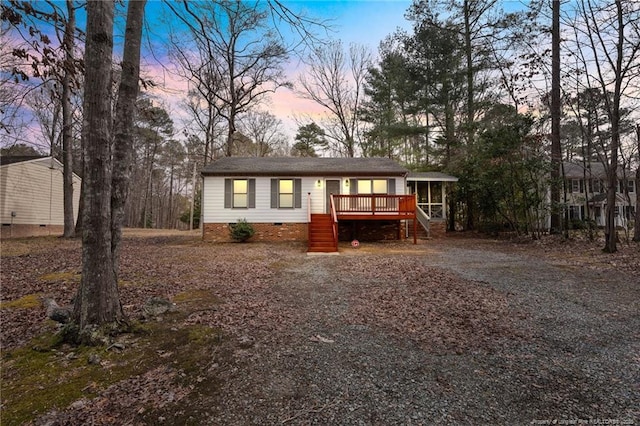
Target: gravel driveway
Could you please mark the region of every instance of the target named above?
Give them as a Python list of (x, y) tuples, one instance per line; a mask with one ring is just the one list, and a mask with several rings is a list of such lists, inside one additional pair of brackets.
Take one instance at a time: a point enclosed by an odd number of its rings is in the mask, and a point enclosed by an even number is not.
[[(640, 424), (640, 290), (637, 246), (610, 257), (591, 247), (579, 260), (553, 242), (548, 248), (464, 238), (424, 241), (417, 245), (405, 243), (362, 244), (358, 250), (343, 245), (339, 256), (307, 256), (302, 245), (232, 244), (226, 245), (206, 244), (191, 236), (148, 239), (140, 237), (128, 239), (122, 255), (122, 297), (129, 315), (135, 318), (146, 297), (155, 294), (177, 299), (183, 322), (166, 324), (168, 342), (172, 332), (193, 324), (223, 333), (217, 344), (200, 348), (203, 359), (189, 371), (179, 369), (161, 352), (157, 369), (118, 382), (92, 396), (51, 411), (32, 422), (38, 425), (113, 424), (114, 412), (122, 424), (309, 425), (389, 425)], [(52, 249), (35, 250), (32, 255), (3, 258), (4, 293), (16, 300), (28, 293), (50, 292), (58, 301), (70, 297), (72, 285), (42, 280), (42, 273), (66, 278), (79, 268), (78, 242), (67, 242), (64, 251), (55, 242)], [(42, 310), (32, 308), (19, 315), (8, 311), (3, 314), (29, 338), (42, 322)], [(208, 295), (190, 312), (189, 303), (179, 303), (181, 294)], [(5, 333), (11, 347), (21, 342)]]
[[(296, 324), (270, 333), (251, 332), (242, 338), (245, 345), (235, 353), (235, 362), (225, 371), (222, 395), (212, 406), (211, 422), (223, 424), (330, 424), (351, 425), (406, 424), (634, 424), (640, 423), (640, 286), (636, 277), (622, 273), (609, 276), (603, 270), (569, 266), (526, 254), (505, 253), (485, 244), (450, 243), (433, 241), (426, 244), (368, 253), (344, 248), (340, 256), (297, 256), (282, 263), (275, 279), (278, 305), (294, 309), (302, 316)], [(439, 282), (447, 282), (446, 292), (460, 292), (456, 299), (470, 298), (465, 308), (438, 302)], [(442, 327), (458, 341), (444, 341), (431, 329)], [(450, 317), (460, 316), (460, 309), (471, 313), (459, 321), (450, 324)], [(392, 304), (393, 319), (379, 305)], [(467, 333), (457, 331), (466, 327)]]

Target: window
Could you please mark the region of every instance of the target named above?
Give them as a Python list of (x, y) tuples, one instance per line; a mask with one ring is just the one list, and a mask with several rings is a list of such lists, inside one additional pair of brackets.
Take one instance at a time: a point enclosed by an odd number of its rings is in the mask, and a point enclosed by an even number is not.
[(388, 194), (388, 181), (385, 179), (370, 180), (368, 179), (357, 179), (357, 194)]
[(595, 208), (594, 206), (593, 213), (594, 217), (597, 223), (600, 223), (601, 221), (602, 213), (602, 209), (600, 206), (596, 206)]
[(628, 193), (634, 193), (635, 191), (635, 184), (634, 180), (630, 179), (628, 179), (627, 182), (627, 189)]
[(284, 209), (302, 208), (301, 179), (275, 179), (271, 179), (271, 208), (275, 209), (279, 208)]
[(280, 179), (278, 185), (279, 185), (278, 192), (279, 201), (278, 204), (279, 208), (294, 208), (294, 201), (293, 180), (289, 179)]
[(589, 182), (591, 182), (591, 187), (590, 192), (595, 193), (599, 193), (603, 192), (602, 190), (603, 186), (602, 181), (598, 179), (593, 179)]
[(582, 193), (582, 181), (579, 179), (571, 179), (570, 182), (569, 188), (569, 192), (574, 193)]
[(225, 187), (224, 207), (227, 208), (240, 209), (255, 208), (255, 179), (225, 179), (224, 183)]
[(247, 208), (248, 204), (248, 184), (247, 180), (233, 180), (233, 208)]
[(573, 220), (580, 220), (582, 219), (584, 206), (576, 205), (570, 205), (569, 208), (569, 218)]
[(623, 210), (624, 218), (627, 218), (625, 219), (630, 220), (634, 218), (635, 214), (635, 210), (634, 206), (623, 206)]

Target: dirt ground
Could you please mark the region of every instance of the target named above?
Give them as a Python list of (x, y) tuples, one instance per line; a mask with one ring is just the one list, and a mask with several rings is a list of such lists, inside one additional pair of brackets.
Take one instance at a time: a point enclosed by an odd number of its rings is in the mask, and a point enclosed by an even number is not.
[[(41, 300), (51, 297), (61, 304), (70, 303), (80, 278), (80, 242), (41, 238), (1, 241), (2, 424), (72, 425), (79, 424), (296, 424), (386, 425), (403, 424), (640, 424), (640, 246), (621, 244), (618, 254), (602, 254), (599, 243), (546, 239), (535, 242), (501, 241), (465, 235), (418, 242), (363, 243), (357, 250), (343, 244), (337, 256), (308, 256), (303, 244), (214, 244), (201, 242), (195, 233), (126, 232), (121, 261), (120, 288), (124, 311), (136, 326), (131, 334), (117, 336), (107, 348), (76, 348), (56, 342), (56, 327), (47, 317)], [(151, 297), (167, 298), (174, 305), (170, 313), (150, 314), (142, 308)]]

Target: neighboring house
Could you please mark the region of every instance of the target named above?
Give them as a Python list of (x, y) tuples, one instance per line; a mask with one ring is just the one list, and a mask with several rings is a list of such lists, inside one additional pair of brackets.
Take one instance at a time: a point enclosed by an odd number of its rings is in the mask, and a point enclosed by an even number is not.
[[(225, 157), (214, 162), (203, 168), (203, 239), (214, 241), (230, 241), (229, 228), (239, 220), (245, 218), (257, 231), (253, 239), (267, 241), (309, 241), (309, 251), (337, 251), (337, 240), (361, 239), (366, 240), (405, 238), (409, 233), (415, 240), (417, 227), (416, 216), (416, 197), (407, 185), (408, 170), (388, 158), (359, 158)], [(437, 197), (430, 201), (435, 208)]]
[[(588, 163), (584, 165), (580, 163), (564, 163), (564, 173), (566, 180), (568, 212), (571, 220), (584, 220), (588, 218), (594, 220), (597, 226), (604, 226), (605, 220), (607, 181), (606, 173), (602, 163)], [(615, 226), (627, 228), (633, 219), (637, 205), (637, 194), (638, 188), (635, 187), (635, 174), (630, 170), (622, 170), (619, 166), (616, 187)]]
[[(51, 157), (31, 156), (0, 156), (0, 211), (2, 224), (1, 231), (2, 238), (42, 235), (62, 235), (64, 224), (63, 201), (63, 166), (59, 161)], [(73, 179), (74, 219), (77, 215), (80, 195), (81, 179), (74, 173)]]

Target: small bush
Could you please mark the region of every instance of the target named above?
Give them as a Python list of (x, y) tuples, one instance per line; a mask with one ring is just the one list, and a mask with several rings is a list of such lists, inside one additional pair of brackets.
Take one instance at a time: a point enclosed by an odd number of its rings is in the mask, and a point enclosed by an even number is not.
[(255, 231), (251, 224), (247, 223), (246, 219), (239, 219), (237, 223), (230, 225), (230, 234), (232, 239), (238, 242), (245, 242), (255, 234)]

